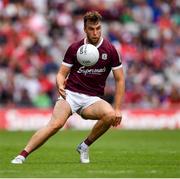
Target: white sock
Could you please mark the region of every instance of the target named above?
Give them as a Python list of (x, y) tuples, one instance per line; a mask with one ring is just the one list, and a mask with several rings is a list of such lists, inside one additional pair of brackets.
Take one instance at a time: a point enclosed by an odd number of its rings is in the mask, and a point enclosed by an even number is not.
[(82, 149), (87, 149), (88, 147), (88, 145), (83, 142), (81, 144)]

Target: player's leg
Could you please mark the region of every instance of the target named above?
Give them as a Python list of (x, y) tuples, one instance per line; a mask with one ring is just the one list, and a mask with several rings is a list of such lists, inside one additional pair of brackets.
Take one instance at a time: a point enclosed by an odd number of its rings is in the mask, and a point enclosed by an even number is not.
[(54, 109), (53, 110), (52, 117), (48, 124), (46, 126), (39, 130), (33, 135), (24, 149), (13, 161), (12, 159), (12, 163), (18, 164), (23, 162), (28, 155), (33, 151), (40, 147), (41, 145), (47, 141), (49, 137), (50, 137), (54, 134), (61, 128), (63, 127), (68, 118), (71, 114), (71, 109), (69, 104), (64, 100), (58, 100), (55, 105)]
[(58, 100), (56, 103), (54, 108), (53, 111), (51, 119), (47, 125), (43, 128), (36, 132), (32, 137), (25, 148), (26, 151), (30, 153), (40, 146), (50, 137), (54, 134), (60, 129), (63, 127), (68, 118), (71, 114), (71, 110), (69, 104), (64, 100)]
[(81, 155), (80, 154), (80, 159), (82, 163), (89, 163), (88, 149), (88, 145), (89, 146), (94, 142), (110, 128), (112, 124), (115, 117), (115, 113), (114, 110), (110, 104), (103, 100), (100, 100), (91, 105), (85, 109), (83, 110), (81, 114), (83, 118), (87, 119), (91, 119), (98, 120), (97, 122), (92, 129), (90, 133), (83, 143), (80, 144), (77, 149)]
[(91, 119), (98, 120), (97, 122), (92, 129), (88, 137), (87, 138), (87, 145), (90, 145), (103, 134), (110, 128), (115, 117), (115, 113), (114, 110), (111, 105), (107, 102), (103, 100), (102, 100), (93, 104), (87, 108), (83, 110), (82, 115), (83, 118), (87, 119)]

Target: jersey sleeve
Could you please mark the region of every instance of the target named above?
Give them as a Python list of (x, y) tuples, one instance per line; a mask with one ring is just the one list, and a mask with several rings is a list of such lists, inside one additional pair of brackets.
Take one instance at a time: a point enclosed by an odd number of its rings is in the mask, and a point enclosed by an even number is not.
[(64, 58), (62, 64), (69, 67), (72, 67), (74, 63), (74, 59), (73, 46), (72, 45), (70, 46), (69, 47), (66, 52), (64, 56)]
[(122, 67), (122, 63), (121, 58), (119, 53), (118, 55), (118, 53), (114, 46), (112, 46), (112, 54), (111, 52), (112, 58), (112, 70), (115, 70)]

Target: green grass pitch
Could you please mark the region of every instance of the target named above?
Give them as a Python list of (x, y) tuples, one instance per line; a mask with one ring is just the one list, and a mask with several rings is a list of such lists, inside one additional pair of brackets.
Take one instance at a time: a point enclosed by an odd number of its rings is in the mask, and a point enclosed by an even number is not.
[(102, 178), (100, 177), (109, 178), (157, 178), (180, 178), (180, 131), (178, 130), (119, 130), (111, 129), (90, 147), (90, 154), (91, 164), (79, 164), (79, 156), (75, 149), (78, 143), (83, 140), (90, 131), (64, 130), (59, 132), (54, 136), (44, 145), (38, 150), (31, 154), (23, 165), (14, 165), (10, 163), (10, 160), (23, 148), (33, 132), (14, 132), (0, 131), (0, 178), (7, 178), (14, 177), (19, 178), (23, 177), (40, 178), (82, 178)]

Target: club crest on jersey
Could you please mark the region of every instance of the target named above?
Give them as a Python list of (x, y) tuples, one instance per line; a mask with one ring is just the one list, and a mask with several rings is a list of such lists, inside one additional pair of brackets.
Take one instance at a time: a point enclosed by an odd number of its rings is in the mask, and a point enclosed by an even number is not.
[(106, 53), (102, 53), (102, 58), (103, 60), (107, 60), (107, 54)]

